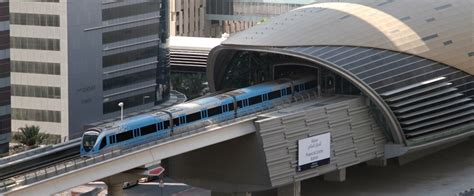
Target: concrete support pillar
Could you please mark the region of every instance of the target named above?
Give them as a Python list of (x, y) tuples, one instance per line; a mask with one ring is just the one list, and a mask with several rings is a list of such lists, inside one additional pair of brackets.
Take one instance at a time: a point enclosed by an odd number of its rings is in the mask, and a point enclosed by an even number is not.
[(378, 167), (383, 167), (387, 166), (387, 160), (385, 159), (373, 159), (368, 161), (365, 163), (369, 166)]
[(108, 184), (107, 182), (107, 190), (108, 196), (123, 196), (124, 193), (123, 188), (123, 183)]
[(123, 186), (124, 182), (129, 182), (138, 181), (138, 179), (142, 176), (132, 173), (120, 173), (112, 176), (106, 177), (108, 178), (101, 179), (107, 186), (107, 188), (108, 196), (123, 196), (124, 192), (123, 191)]
[(291, 184), (281, 187), (277, 188), (278, 196), (301, 196), (301, 184), (300, 182), (296, 182), (292, 184)]
[(247, 192), (239, 193), (229, 193), (217, 192), (213, 192), (212, 191), (211, 196), (251, 196), (252, 194)]
[(324, 175), (324, 179), (325, 181), (338, 182), (342, 182), (346, 180), (346, 169), (344, 168), (345, 169), (338, 170), (328, 173)]

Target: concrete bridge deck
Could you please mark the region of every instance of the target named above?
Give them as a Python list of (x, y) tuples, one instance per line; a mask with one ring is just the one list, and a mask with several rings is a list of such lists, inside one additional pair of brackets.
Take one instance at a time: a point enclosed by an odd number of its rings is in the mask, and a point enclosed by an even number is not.
[[(289, 184), (337, 170), (343, 169), (349, 166), (383, 156), (384, 136), (372, 118), (363, 97), (345, 96), (337, 96), (335, 97), (309, 97), (305, 100), (285, 105), (268, 111), (260, 112), (226, 122), (187, 132), (144, 145), (130, 149), (108, 153), (98, 157), (87, 159), (79, 159), (70, 161), (15, 178), (16, 184), (3, 190), (3, 195), (46, 195), (58, 192), (93, 181), (102, 179), (140, 167), (147, 164), (188, 153), (194, 152), (199, 149), (215, 147), (221, 143), (254, 133), (262, 140), (261, 146), (251, 146), (255, 151), (262, 152), (266, 161), (263, 166), (256, 163), (257, 169), (267, 171), (267, 184), (259, 188), (269, 188)], [(333, 136), (331, 140), (331, 164), (304, 172), (296, 172), (296, 140), (327, 131), (331, 132)], [(176, 169), (172, 163), (172, 172), (180, 169), (177, 163)], [(237, 186), (244, 188), (240, 192), (245, 192), (252, 189), (245, 189), (246, 186)], [(212, 167), (208, 159), (207, 164)], [(188, 179), (193, 180), (193, 175)], [(216, 168), (217, 173), (220, 168)], [(205, 178), (202, 182), (206, 182)]]

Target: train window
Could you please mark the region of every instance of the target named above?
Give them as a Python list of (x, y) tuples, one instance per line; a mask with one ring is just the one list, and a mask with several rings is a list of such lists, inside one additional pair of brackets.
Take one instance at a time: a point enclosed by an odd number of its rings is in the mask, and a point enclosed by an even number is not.
[(229, 111), (233, 111), (234, 109), (234, 103), (229, 103), (228, 105)]
[(141, 135), (145, 135), (150, 134), (156, 132), (156, 124), (153, 124), (140, 128), (141, 132)]
[(311, 80), (313, 81), (310, 81), (304, 84), (305, 85), (305, 89), (311, 89), (316, 87), (317, 85), (317, 84), (316, 80)]
[(168, 129), (170, 126), (170, 121), (168, 120), (163, 122), (164, 124), (164, 129)]
[(109, 136), (109, 138), (110, 144), (111, 144), (115, 143), (114, 138), (114, 136)]
[(132, 130), (124, 132), (123, 132), (116, 135), (117, 139), (117, 142), (120, 142), (128, 140), (132, 138), (133, 138), (133, 134)]
[(257, 96), (256, 96), (249, 98), (249, 105), (252, 105), (257, 104), (262, 102), (262, 97), (263, 96), (259, 95)]
[(242, 99), (241, 101), (237, 101), (237, 107), (239, 108), (243, 108), (243, 104)]
[(300, 90), (300, 85), (295, 85), (294, 88), (295, 92), (299, 92)]
[(188, 123), (196, 121), (201, 119), (201, 112), (195, 112), (197, 113), (190, 114), (186, 116), (186, 122)]
[(163, 129), (163, 123), (161, 122), (157, 124), (158, 127), (157, 131), (158, 129), (158, 131)]
[(173, 118), (173, 126), (179, 126), (180, 124), (179, 118), (175, 118), (174, 120)]
[(107, 145), (106, 138), (104, 137), (101, 142), (100, 145), (99, 150), (103, 149), (103, 148)]
[(271, 100), (276, 98), (280, 98), (281, 96), (281, 92), (282, 91), (279, 90), (275, 91), (268, 93), (268, 100)]
[(223, 113), (222, 112), (222, 107), (220, 106), (215, 107), (210, 109), (208, 109), (208, 115), (209, 117)]
[(292, 94), (292, 91), (291, 87), (289, 87), (285, 90), (287, 91), (287, 95)]

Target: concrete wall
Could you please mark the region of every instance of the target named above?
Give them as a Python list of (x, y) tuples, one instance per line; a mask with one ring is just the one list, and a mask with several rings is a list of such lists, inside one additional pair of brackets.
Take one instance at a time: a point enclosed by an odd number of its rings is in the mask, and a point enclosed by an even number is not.
[(69, 34), (67, 43), (68, 45), (68, 58), (69, 66), (67, 66), (68, 85), (67, 90), (64, 96), (68, 96), (69, 118), (68, 130), (71, 137), (75, 137), (80, 136), (83, 124), (91, 123), (102, 119), (102, 104), (103, 100), (102, 81), (102, 31), (86, 31), (86, 29), (100, 26), (102, 25), (101, 6), (101, 1), (83, 1), (69, 0), (67, 8), (67, 29)]
[(170, 177), (179, 181), (184, 182), (193, 186), (200, 187), (219, 192), (243, 192), (240, 190), (247, 190), (254, 191), (272, 188), (268, 176), (268, 170), (265, 161), (265, 157), (260, 146), (262, 146), (261, 141), (255, 133), (232, 140), (214, 145), (187, 153), (176, 156), (163, 161), (163, 165), (165, 166)]

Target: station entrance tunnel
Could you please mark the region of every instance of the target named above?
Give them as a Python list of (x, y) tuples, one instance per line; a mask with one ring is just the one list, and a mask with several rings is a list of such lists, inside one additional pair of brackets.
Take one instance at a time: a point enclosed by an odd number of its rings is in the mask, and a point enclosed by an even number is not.
[(215, 80), (220, 82), (216, 82), (215, 90), (219, 91), (224, 90), (241, 88), (257, 84), (263, 82), (287, 77), (293, 75), (307, 75), (309, 74), (316, 75), (318, 79), (318, 95), (323, 96), (331, 96), (336, 94), (351, 95), (361, 95), (361, 91), (347, 80), (327, 69), (314, 63), (298, 58), (280, 54), (250, 51), (238, 51), (226, 64), (221, 66), (226, 66), (223, 73), (214, 74)]

